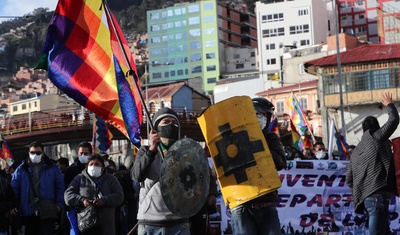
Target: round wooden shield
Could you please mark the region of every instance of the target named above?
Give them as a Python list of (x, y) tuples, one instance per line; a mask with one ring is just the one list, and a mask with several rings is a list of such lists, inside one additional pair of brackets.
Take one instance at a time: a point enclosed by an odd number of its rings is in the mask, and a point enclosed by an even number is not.
[(176, 215), (183, 217), (190, 217), (197, 213), (203, 206), (208, 196), (210, 179), (210, 170), (207, 159), (205, 156), (204, 151), (200, 144), (189, 138), (184, 138), (174, 143), (167, 152), (161, 167), (161, 174), (160, 181), (162, 196), (169, 210)]

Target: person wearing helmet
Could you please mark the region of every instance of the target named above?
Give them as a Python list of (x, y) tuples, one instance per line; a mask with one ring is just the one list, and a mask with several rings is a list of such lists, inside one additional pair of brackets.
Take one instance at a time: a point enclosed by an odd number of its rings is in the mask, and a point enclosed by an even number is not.
[[(255, 234), (263, 235), (280, 234), (280, 223), (278, 213), (276, 208), (276, 204), (279, 200), (277, 191), (275, 191), (261, 196), (243, 204), (237, 206), (231, 209), (231, 223), (234, 235)], [(252, 100), (260, 126), (273, 158), (275, 166), (278, 171), (286, 167), (286, 157), (283, 145), (280, 140), (279, 136), (274, 133), (268, 133), (267, 129), (274, 111), (274, 105), (266, 99), (261, 97), (259, 98), (253, 98)]]
[(135, 159), (133, 167), (131, 171), (131, 177), (135, 182), (140, 182), (141, 186), (139, 198), (139, 205), (137, 217), (138, 221), (138, 234), (175, 234), (190, 235), (189, 225), (189, 218), (184, 218), (173, 214), (168, 208), (161, 194), (161, 186), (159, 180), (161, 174), (162, 156), (158, 149), (161, 149), (165, 155), (168, 150), (180, 137), (180, 124), (177, 113), (172, 109), (165, 107), (156, 112), (153, 118), (154, 129), (149, 132), (149, 145), (140, 148)]

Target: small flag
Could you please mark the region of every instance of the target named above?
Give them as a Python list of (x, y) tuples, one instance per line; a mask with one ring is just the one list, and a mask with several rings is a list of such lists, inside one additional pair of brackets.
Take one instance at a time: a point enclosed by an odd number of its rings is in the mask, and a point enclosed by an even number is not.
[(93, 134), (93, 139), (94, 153), (97, 153), (101, 151), (105, 151), (104, 152), (108, 150), (112, 144), (112, 140), (113, 136), (111, 132), (107, 126), (107, 123), (102, 119), (96, 115), (94, 115)]
[(305, 135), (306, 136), (301, 136), (297, 130), (292, 120), (290, 120), (290, 121), (292, 136), (293, 147), (295, 147), (298, 151), (302, 151), (307, 148), (313, 148), (313, 146), (310, 140), (310, 138)]
[(276, 118), (272, 120), (269, 125), (267, 129), (267, 132), (270, 133), (274, 133), (278, 135), (279, 136), (280, 136), (278, 123), (278, 119)]
[(0, 132), (2, 144), (2, 152), (0, 158), (1, 158), (6, 161), (6, 162), (10, 167), (13, 163), (14, 161), (9, 147), (6, 141), (2, 132)]
[[(331, 120), (331, 125), (329, 141), (330, 139), (329, 148), (328, 154), (332, 155), (332, 151), (333, 147), (332, 144), (335, 143), (340, 155), (340, 160), (346, 160), (347, 157), (346, 156), (347, 150), (349, 146), (346, 141), (344, 137), (345, 136), (342, 136), (340, 132), (337, 128), (333, 120)], [(331, 160), (331, 155), (330, 158)]]
[(303, 110), (300, 103), (294, 95), (293, 92), (289, 98), (288, 97), (287, 104), (289, 108), (291, 123), (292, 130), (292, 134), (294, 129), (298, 133), (300, 140), (299, 144), (300, 142), (299, 148), (301, 144), (301, 146), (300, 151), (304, 149), (305, 148), (311, 148), (313, 147), (314, 137), (309, 129), (309, 126)]

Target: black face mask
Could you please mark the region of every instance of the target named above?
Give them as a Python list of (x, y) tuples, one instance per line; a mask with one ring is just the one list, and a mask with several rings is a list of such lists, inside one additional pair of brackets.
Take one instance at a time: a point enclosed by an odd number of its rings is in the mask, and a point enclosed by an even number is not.
[(177, 140), (179, 137), (179, 128), (177, 125), (173, 124), (166, 124), (168, 125), (158, 126), (158, 135), (161, 137), (166, 138), (173, 139)]

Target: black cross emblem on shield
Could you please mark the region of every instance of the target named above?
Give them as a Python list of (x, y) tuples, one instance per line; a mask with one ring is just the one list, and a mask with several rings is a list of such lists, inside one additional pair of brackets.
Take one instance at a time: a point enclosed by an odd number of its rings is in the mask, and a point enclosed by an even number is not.
[(224, 170), (224, 175), (227, 176), (234, 174), (236, 180), (238, 184), (247, 181), (248, 179), (246, 172), (246, 168), (256, 166), (256, 162), (254, 157), (254, 153), (265, 151), (261, 140), (251, 141), (248, 134), (245, 130), (234, 133), (232, 131), (229, 123), (227, 123), (218, 127), (222, 137), (222, 139), (216, 141), (216, 146), (219, 154), (214, 157), (215, 163), (217, 168), (222, 166)]

